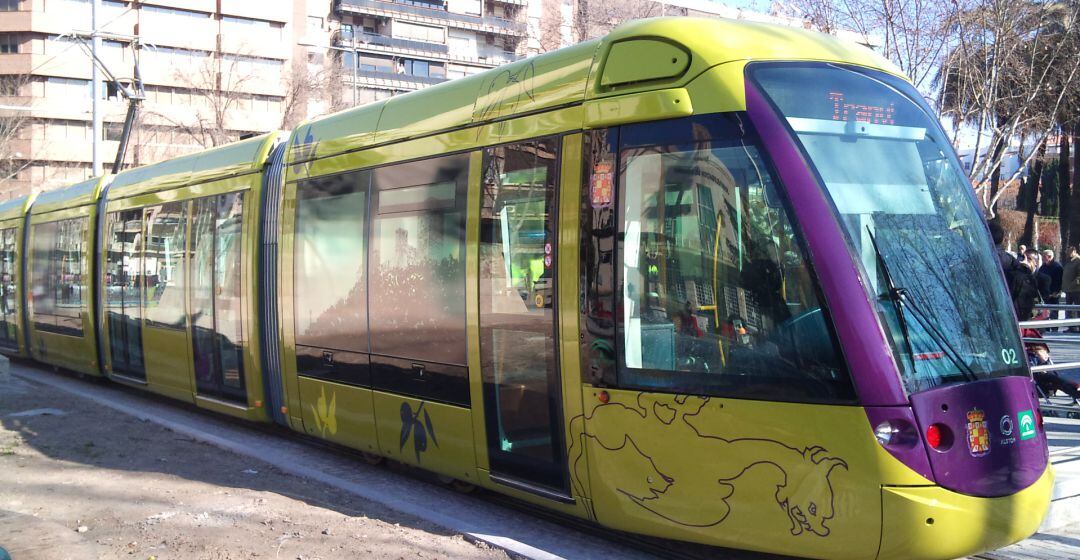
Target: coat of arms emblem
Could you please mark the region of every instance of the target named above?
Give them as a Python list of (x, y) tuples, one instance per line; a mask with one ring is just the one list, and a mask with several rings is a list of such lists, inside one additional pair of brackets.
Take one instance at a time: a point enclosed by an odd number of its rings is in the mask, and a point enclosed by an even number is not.
[(990, 438), (985, 413), (981, 410), (976, 408), (967, 412), (966, 416), (967, 422), (966, 426), (968, 447), (971, 455), (974, 457), (984, 456), (990, 452)]

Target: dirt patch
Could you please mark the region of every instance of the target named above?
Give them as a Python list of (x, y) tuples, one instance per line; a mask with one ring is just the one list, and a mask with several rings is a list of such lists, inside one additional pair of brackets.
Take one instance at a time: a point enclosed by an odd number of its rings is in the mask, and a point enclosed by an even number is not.
[(16, 560), (106, 558), (204, 559), (461, 558), (508, 558), (504, 552), (473, 544), (439, 527), (363, 500), (328, 486), (281, 472), (266, 464), (242, 457), (48, 387), (13, 377), (0, 384), (0, 543)]

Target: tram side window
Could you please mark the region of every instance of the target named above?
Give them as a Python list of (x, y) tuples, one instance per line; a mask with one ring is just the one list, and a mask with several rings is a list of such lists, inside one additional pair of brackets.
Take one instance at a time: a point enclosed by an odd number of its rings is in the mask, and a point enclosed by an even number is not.
[(145, 286), (143, 292), (143, 301), (146, 321), (154, 327), (184, 328), (186, 322), (184, 260), (188, 201), (170, 203), (145, 209), (146, 236), (143, 260)]
[(850, 401), (854, 396), (811, 273), (795, 230), (777, 196), (776, 180), (752, 138), (723, 118), (714, 117), (623, 128), (619, 155), (619, 224), (617, 332), (620, 384), (652, 389), (796, 401)]
[(242, 297), (242, 244), (244, 195), (241, 191), (194, 200), (192, 204), (190, 279), (192, 337), (196, 386), (198, 393), (241, 402), (246, 401), (246, 393), (243, 362)]
[(363, 171), (310, 180), (298, 184), (294, 252), (294, 315), (297, 349), (297, 372), (302, 375), (361, 385), (370, 384), (365, 355), (369, 350), (367, 327), (367, 303), (365, 247), (367, 200), (370, 172)]
[(0, 231), (0, 292), (0, 344), (12, 346), (17, 344), (17, 302), (16, 281), (17, 277), (16, 264), (16, 250), (17, 228), (7, 228)]
[(465, 237), (465, 208), (468, 155), (458, 155), (375, 169), (373, 177), (375, 200), (371, 239), (370, 320), (372, 353), (381, 355), (464, 366), (466, 362), (464, 241)]
[(82, 336), (82, 312), (85, 287), (83, 244), (88, 222), (87, 218), (74, 218), (33, 225), (32, 291), (33, 297), (33, 320), (37, 329), (75, 336)]

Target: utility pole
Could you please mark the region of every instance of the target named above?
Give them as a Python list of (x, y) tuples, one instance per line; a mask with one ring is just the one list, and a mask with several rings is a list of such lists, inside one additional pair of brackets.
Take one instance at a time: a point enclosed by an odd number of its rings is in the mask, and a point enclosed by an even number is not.
[(101, 39), (98, 33), (98, 16), (101, 10), (101, 0), (92, 0), (91, 17), (91, 55), (92, 76), (91, 83), (92, 105), (92, 173), (95, 177), (100, 176), (103, 172), (101, 147), (103, 133), (102, 96), (102, 88), (99, 69), (97, 61), (101, 47)]

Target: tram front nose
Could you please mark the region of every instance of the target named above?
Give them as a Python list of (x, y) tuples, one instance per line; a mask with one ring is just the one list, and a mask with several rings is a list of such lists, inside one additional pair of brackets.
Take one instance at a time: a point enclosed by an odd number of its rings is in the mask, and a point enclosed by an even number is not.
[(1048, 459), (1046, 436), (1042, 428), (1031, 378), (1011, 376), (946, 386), (914, 394), (910, 399), (924, 442), (935, 479), (942, 487), (966, 495), (980, 497), (995, 497), (1011, 495), (1035, 483), (1046, 470)]

